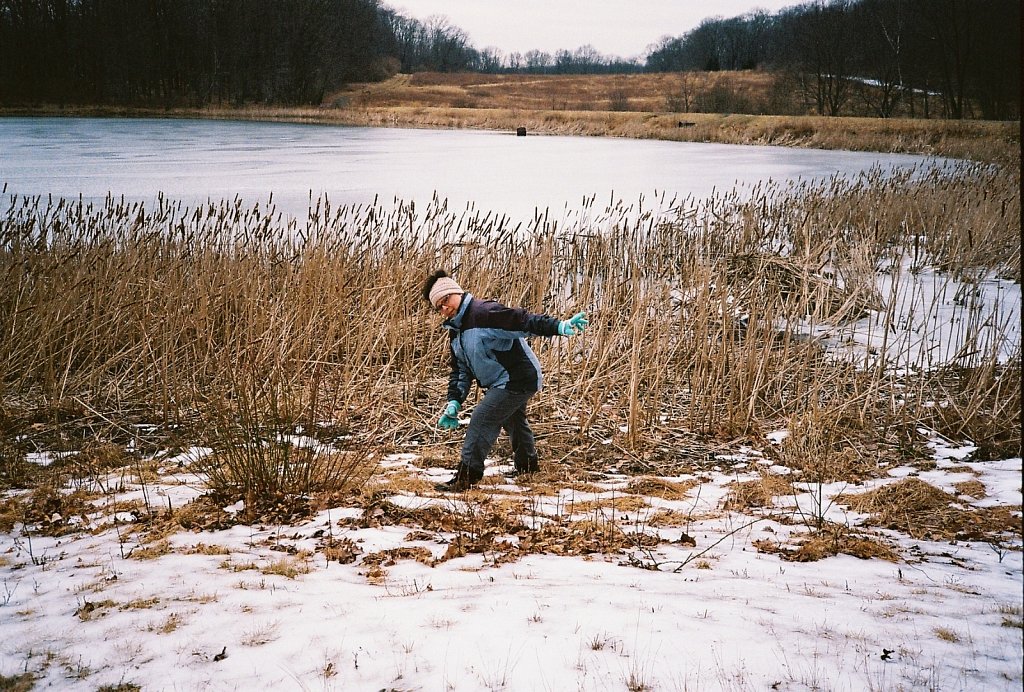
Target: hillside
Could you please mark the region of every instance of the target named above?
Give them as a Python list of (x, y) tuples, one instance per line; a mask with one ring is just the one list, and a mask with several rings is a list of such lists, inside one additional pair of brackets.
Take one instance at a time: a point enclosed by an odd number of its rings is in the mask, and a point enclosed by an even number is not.
[(380, 83), (356, 84), (333, 94), (326, 101), (327, 105), (373, 107), (413, 106), (467, 108), (514, 108), (534, 110), (681, 112), (728, 112), (731, 104), (736, 112), (757, 112), (770, 102), (779, 79), (770, 73), (757, 71), (729, 72), (625, 74), (614, 75), (542, 75), (458, 73), (454, 74), (427, 72), (409, 75), (400, 74)]

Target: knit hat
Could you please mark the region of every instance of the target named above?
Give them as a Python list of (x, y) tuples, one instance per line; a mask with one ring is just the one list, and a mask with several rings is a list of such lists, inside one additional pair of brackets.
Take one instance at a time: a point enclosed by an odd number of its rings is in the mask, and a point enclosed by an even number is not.
[(429, 300), (432, 306), (436, 308), (443, 299), (452, 294), (462, 294), (464, 292), (457, 282), (449, 277), (445, 276), (437, 279), (430, 290), (429, 295)]

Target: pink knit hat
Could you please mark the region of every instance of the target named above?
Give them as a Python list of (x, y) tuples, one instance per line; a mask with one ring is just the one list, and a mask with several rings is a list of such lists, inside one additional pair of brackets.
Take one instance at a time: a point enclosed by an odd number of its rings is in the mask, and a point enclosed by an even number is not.
[(443, 299), (452, 294), (464, 294), (463, 290), (456, 281), (449, 277), (445, 276), (437, 279), (430, 290), (429, 295), (429, 300), (432, 306), (436, 308)]

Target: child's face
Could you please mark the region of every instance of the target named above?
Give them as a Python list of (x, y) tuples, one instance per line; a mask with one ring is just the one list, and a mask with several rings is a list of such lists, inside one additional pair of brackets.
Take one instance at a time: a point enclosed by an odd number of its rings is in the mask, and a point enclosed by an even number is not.
[(454, 316), (457, 311), (461, 298), (461, 294), (449, 294), (439, 301), (436, 306), (437, 310), (444, 319), (448, 319)]

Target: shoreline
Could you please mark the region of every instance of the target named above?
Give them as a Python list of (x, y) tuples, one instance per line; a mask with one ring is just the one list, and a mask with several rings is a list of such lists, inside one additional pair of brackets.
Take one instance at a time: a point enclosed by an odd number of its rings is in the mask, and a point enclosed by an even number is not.
[(88, 117), (200, 119), (419, 129), (466, 129), (514, 132), (524, 126), (529, 135), (593, 136), (695, 142), (913, 154), (948, 157), (1020, 166), (1020, 121), (964, 121), (808, 116), (775, 116), (726, 114), (543, 110), (409, 106), (385, 107), (320, 107), (298, 108), (268, 107), (216, 108), (138, 108), (107, 106), (40, 106), (0, 108), (0, 117)]

